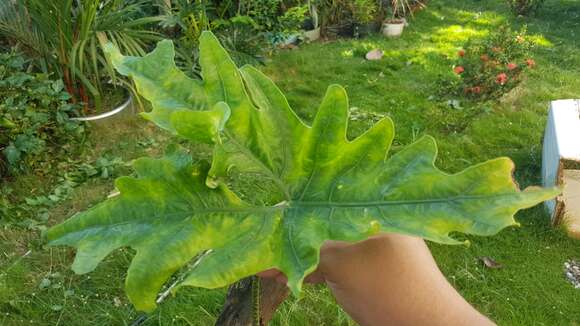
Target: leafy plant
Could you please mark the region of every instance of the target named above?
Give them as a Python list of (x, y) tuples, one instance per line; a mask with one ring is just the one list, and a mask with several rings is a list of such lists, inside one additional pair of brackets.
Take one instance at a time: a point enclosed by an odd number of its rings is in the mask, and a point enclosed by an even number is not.
[(213, 29), (217, 36), (237, 64), (259, 64), (263, 63), (263, 54), (269, 45), (264, 34), (260, 32), (255, 22), (251, 17), (238, 15), (227, 20), (215, 21)]
[(362, 24), (367, 24), (371, 22), (375, 17), (377, 10), (377, 5), (376, 0), (355, 0), (352, 5), (353, 11), (353, 17), (357, 23)]
[(279, 29), (286, 34), (295, 33), (300, 30), (308, 12), (308, 6), (303, 5), (301, 6), (296, 6), (288, 9), (282, 16), (278, 18)]
[(390, 3), (384, 7), (389, 8), (393, 19), (398, 18), (408, 17), (413, 15), (413, 12), (419, 8), (425, 7), (424, 0), (386, 0)]
[[(243, 277), (274, 267), (283, 271), (288, 278), (288, 285), (294, 293), (300, 292), (304, 277), (317, 267), (321, 243), (327, 240), (357, 241), (382, 231), (416, 235), (439, 243), (454, 244), (463, 243), (449, 236), (452, 231), (481, 235), (491, 235), (515, 223), (513, 215), (517, 210), (532, 206), (557, 194), (559, 190), (533, 188), (520, 193), (511, 176), (514, 164), (505, 157), (476, 165), (456, 174), (445, 174), (434, 166), (437, 149), (433, 138), (426, 136), (386, 159), (394, 135), (393, 122), (386, 117), (352, 141), (346, 138), (348, 102), (345, 90), (338, 85), (330, 85), (311, 126), (299, 119), (275, 84), (255, 68), (248, 66), (238, 69), (214, 36), (206, 32), (201, 35), (201, 60), (203, 81), (190, 79), (175, 67), (173, 43), (163, 40), (152, 53), (142, 58), (122, 56), (116, 48), (110, 48), (111, 59), (120, 73), (133, 78), (140, 93), (151, 102), (154, 110), (143, 115), (165, 130), (191, 141), (214, 144), (212, 163), (196, 162), (183, 150), (171, 150), (161, 159), (142, 158), (133, 162), (137, 177), (121, 177), (115, 182), (120, 194), (50, 229), (46, 234), (50, 245), (69, 245), (78, 248), (73, 268), (78, 273), (90, 272), (112, 250), (127, 246), (137, 250), (127, 273), (126, 292), (139, 311), (154, 310), (156, 296), (161, 287), (175, 273), (195, 259), (195, 267), (186, 269), (183, 280), (176, 288), (186, 285), (213, 288), (225, 286)], [(253, 200), (260, 195), (256, 192), (243, 201), (234, 190), (236, 177), (249, 174), (253, 179), (270, 181), (273, 186), (268, 202)]]
[(330, 26), (343, 24), (352, 20), (352, 5), (351, 1), (345, 0), (320, 0), (319, 8), (321, 15), (321, 21), (324, 26)]
[(354, 1), (336, 0), (320, 0), (319, 5), (321, 16), (321, 20), (327, 34), (347, 35), (351, 36), (353, 31), (356, 37), (359, 32), (359, 27), (369, 24), (376, 18), (382, 7), (382, 3), (377, 0), (358, 0)]
[(114, 69), (102, 54), (102, 48), (106, 42), (112, 42), (128, 53), (135, 55), (143, 55), (145, 47), (148, 41), (159, 39), (156, 33), (145, 28), (150, 24), (159, 21), (159, 17), (140, 17), (143, 7), (148, 5), (148, 1), (90, 0), (81, 1), (65, 0), (23, 0), (21, 1), (1, 1), (0, 6), (0, 35), (20, 44), (28, 53), (41, 58), (41, 65), (45, 70), (56, 71), (64, 81), (66, 89), (75, 101), (82, 101), (87, 105), (91, 101), (96, 107), (100, 107), (102, 78), (117, 79)]
[(211, 29), (211, 24), (212, 20), (216, 19), (216, 10), (211, 1), (205, 0), (176, 0), (168, 2), (168, 6), (165, 11), (161, 25), (164, 27), (173, 27), (178, 26), (183, 34), (182, 38), (190, 42), (197, 44), (199, 37), (203, 31)]
[(545, 0), (506, 0), (511, 9), (514, 14), (519, 15), (527, 15), (535, 13), (543, 6)]
[(199, 38), (202, 32), (208, 30), (212, 31), (217, 35), (233, 57), (240, 64), (260, 62), (266, 39), (262, 31), (264, 27), (259, 25), (253, 18), (247, 15), (242, 15), (237, 12), (230, 12), (232, 6), (216, 6), (213, 1), (203, 0), (175, 0), (169, 2), (161, 25), (166, 28), (172, 28), (174, 33), (170, 36), (176, 40), (177, 60), (178, 66), (183, 69), (191, 76), (199, 77), (200, 72), (199, 59)]
[(251, 1), (239, 1), (239, 13), (246, 15), (252, 18), (263, 31), (273, 31), (278, 29), (278, 18), (282, 13), (282, 0), (253, 0)]
[(74, 188), (84, 183), (93, 178), (100, 178), (107, 179), (117, 174), (124, 163), (120, 158), (100, 157), (91, 162), (69, 159), (63, 159), (57, 166), (55, 170), (60, 171), (55, 183), (50, 191), (44, 194), (26, 197), (20, 201), (11, 198), (11, 190), (8, 185), (0, 187), (0, 194), (2, 194), (2, 200), (0, 200), (0, 224), (14, 223), (20, 226), (31, 228), (46, 229), (45, 225), (49, 217), (49, 210), (59, 203), (69, 198), (72, 193)]
[(509, 26), (502, 26), (496, 32), (482, 42), (471, 42), (458, 52), (458, 61), (453, 71), (459, 76), (459, 82), (456, 89), (458, 93), (463, 93), (470, 98), (481, 99), (498, 98), (518, 85), (521, 80), (524, 71), (535, 66), (535, 62), (530, 55), (534, 44), (530, 39), (525, 26), (520, 31), (512, 31)]
[(78, 106), (69, 103), (70, 96), (64, 89), (64, 84), (62, 80), (52, 80), (45, 74), (33, 74), (27, 72), (27, 61), (16, 50), (6, 53), (0, 53), (0, 179), (10, 172), (20, 171), (37, 166), (40, 162), (48, 160), (53, 153), (69, 149), (72, 142), (80, 140), (83, 136), (85, 131), (83, 125), (68, 118), (78, 115)]

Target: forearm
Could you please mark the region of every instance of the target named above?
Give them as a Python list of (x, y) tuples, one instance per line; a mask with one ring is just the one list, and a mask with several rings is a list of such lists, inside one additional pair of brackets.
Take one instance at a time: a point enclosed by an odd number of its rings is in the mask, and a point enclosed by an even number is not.
[(492, 323), (467, 303), (447, 281), (438, 268), (423, 240), (406, 236), (391, 234), (348, 246), (336, 243), (326, 246), (321, 267), (329, 266), (328, 270), (323, 270), (328, 285), (332, 290), (339, 304), (361, 325), (491, 325)]

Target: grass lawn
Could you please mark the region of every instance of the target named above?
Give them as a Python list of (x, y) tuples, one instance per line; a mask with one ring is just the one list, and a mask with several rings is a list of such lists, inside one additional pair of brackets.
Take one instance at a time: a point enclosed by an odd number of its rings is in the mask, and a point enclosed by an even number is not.
[[(378, 35), (360, 40), (343, 40), (305, 45), (296, 50), (283, 51), (272, 57), (262, 69), (273, 78), (286, 94), (292, 107), (307, 121), (311, 120), (328, 84), (337, 83), (347, 87), (353, 112), (349, 135), (357, 136), (381, 116), (388, 115), (394, 120), (397, 131), (395, 150), (426, 133), (438, 139), (440, 151), (437, 166), (449, 172), (456, 172), (470, 165), (499, 156), (509, 156), (517, 163), (516, 178), (522, 186), (540, 183), (541, 143), (549, 100), (580, 97), (580, 0), (548, 0), (540, 16), (529, 18), (514, 18), (503, 1), (452, 0), (432, 0), (427, 9), (417, 14), (400, 39), (390, 40)], [(491, 238), (470, 237), (471, 247), (430, 245), (436, 260), (451, 283), (477, 308), (502, 325), (580, 325), (580, 290), (576, 290), (563, 278), (563, 262), (571, 258), (580, 259), (580, 242), (567, 238), (562, 230), (551, 228), (542, 206), (518, 213), (517, 218), (522, 227), (507, 229)], [(77, 276), (69, 270), (74, 252), (63, 248), (43, 248), (37, 229), (6, 226), (0, 232), (0, 325), (126, 325), (138, 317), (123, 293), (123, 278), (132, 254), (129, 250), (119, 250), (105, 260), (92, 274)], [(437, 96), (441, 79), (452, 78), (452, 65), (457, 51), (468, 39), (484, 37), (503, 22), (508, 22), (516, 28), (524, 24), (540, 44), (533, 52), (538, 67), (529, 71), (521, 85), (497, 102), (473, 103), (461, 100), (461, 109), (447, 105), (449, 98)], [(110, 125), (95, 125), (85, 155), (95, 158), (104, 155), (118, 156), (127, 161), (145, 154), (158, 154), (169, 140), (166, 134), (136, 117), (129, 116)], [(145, 325), (208, 325), (215, 321), (224, 298), (224, 290), (185, 289), (164, 303), (146, 321)], [(274, 325), (353, 325), (324, 288), (307, 287), (304, 297), (289, 299), (275, 316)], [(113, 189), (112, 179), (93, 179), (75, 189), (70, 199), (50, 210), (48, 224), (52, 225), (106, 197)], [(22, 176), (13, 183), (13, 200), (51, 189), (50, 177)], [(358, 55), (360, 51), (380, 47), (386, 55), (381, 61), (366, 61)], [(502, 263), (504, 268), (496, 270), (484, 269), (476, 259), (480, 256), (489, 256)], [(200, 148), (200, 158), (209, 155)]]

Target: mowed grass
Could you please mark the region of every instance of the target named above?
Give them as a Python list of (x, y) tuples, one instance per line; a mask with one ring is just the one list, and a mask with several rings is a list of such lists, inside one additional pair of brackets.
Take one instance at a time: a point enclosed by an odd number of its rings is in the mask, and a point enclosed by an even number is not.
[[(360, 134), (383, 115), (394, 119), (397, 131), (394, 152), (424, 134), (435, 136), (439, 145), (438, 167), (451, 173), (494, 157), (510, 156), (516, 164), (516, 179), (523, 186), (540, 183), (541, 143), (549, 100), (580, 97), (580, 1), (548, 0), (545, 8), (538, 17), (517, 18), (510, 15), (503, 1), (470, 1), (432, 0), (427, 9), (417, 14), (401, 39), (391, 40), (378, 35), (364, 39), (314, 43), (276, 54), (262, 69), (278, 83), (299, 115), (307, 121), (311, 121), (328, 85), (335, 83), (345, 86), (349, 94), (354, 117), (349, 128), (350, 138)], [(471, 240), (471, 247), (430, 245), (437, 262), (451, 283), (476, 307), (502, 325), (580, 325), (580, 291), (573, 288), (563, 277), (563, 261), (580, 257), (580, 242), (567, 238), (562, 230), (552, 228), (542, 206), (518, 213), (516, 218), (522, 227), (506, 229), (492, 238), (457, 236)], [(109, 257), (91, 274), (79, 276), (69, 270), (74, 251), (62, 248), (43, 248), (38, 232), (11, 227), (0, 230), (0, 325), (129, 325), (140, 316), (129, 304), (123, 292), (123, 278), (133, 253), (127, 249), (118, 251)], [(439, 96), (440, 80), (454, 77), (451, 70), (456, 51), (469, 39), (485, 37), (505, 21), (516, 28), (527, 23), (529, 31), (540, 44), (534, 52), (537, 68), (530, 71), (522, 84), (497, 102), (473, 103), (461, 100), (461, 109), (450, 107), (446, 102), (454, 97)], [(91, 137), (94, 148), (88, 150), (91, 156), (116, 155), (128, 161), (142, 155), (157, 155), (170, 140), (166, 135), (135, 117), (130, 117), (111, 126), (95, 126)], [(225, 290), (184, 289), (168, 299), (145, 321), (145, 325), (208, 325), (214, 322), (224, 298)], [(336, 305), (325, 288), (307, 286), (304, 297), (290, 299), (280, 308), (273, 321), (273, 325), (348, 325), (353, 323)], [(102, 200), (113, 188), (112, 181), (94, 180), (76, 189), (71, 199), (51, 211), (50, 224), (55, 223)], [(43, 180), (23, 176), (18, 192), (24, 194), (32, 189), (42, 189)], [(365, 61), (359, 54), (374, 47), (385, 51), (385, 58), (375, 62)], [(476, 259), (481, 256), (491, 257), (504, 265), (501, 270), (485, 269)], [(209, 153), (202, 151), (196, 154), (205, 158)]]

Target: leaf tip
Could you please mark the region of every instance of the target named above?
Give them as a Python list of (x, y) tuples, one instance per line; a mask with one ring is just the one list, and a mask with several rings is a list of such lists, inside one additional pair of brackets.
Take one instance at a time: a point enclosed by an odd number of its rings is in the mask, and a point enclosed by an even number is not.
[(222, 132), (225, 126), (225, 125), (231, 116), (231, 109), (229, 105), (226, 102), (220, 101), (213, 108), (213, 109), (218, 115), (218, 130)]
[(368, 231), (370, 235), (374, 235), (378, 234), (381, 230), (381, 224), (376, 220), (372, 220), (370, 223), (369, 227), (369, 231)]
[[(108, 58), (116, 69), (119, 70), (123, 59), (124, 57), (120, 52), (119, 48), (111, 42), (107, 42), (104, 47), (103, 51), (105, 54), (106, 58)], [(125, 74), (121, 71), (118, 71), (122, 74)]]
[(49, 242), (49, 237), (48, 233), (53, 229), (51, 228), (47, 229), (42, 229), (40, 233), (40, 238), (43, 244), (50, 245), (48, 242)]
[(219, 41), (215, 35), (210, 31), (206, 31), (208, 30), (202, 32), (199, 38), (200, 46), (201, 47), (203, 47), (205, 44), (214, 43), (220, 46), (221, 48), (221, 45)]
[(208, 175), (205, 182), (206, 186), (211, 189), (216, 189), (219, 185), (219, 180), (214, 176), (212, 176)]
[(72, 263), (71, 269), (75, 274), (80, 275), (86, 274), (93, 271), (96, 267), (96, 265), (94, 265), (88, 266), (84, 264), (80, 264), (75, 260), (76, 261)]
[(295, 297), (300, 298), (301, 298), (302, 294), (302, 281), (292, 282), (289, 280), (287, 283), (287, 285), (290, 290)]
[(103, 50), (104, 50), (105, 53), (111, 55), (109, 54), (119, 53), (119, 51), (117, 47), (111, 42), (107, 42), (104, 46)]
[(437, 142), (435, 138), (433, 136), (429, 135), (423, 135), (419, 140), (427, 143), (432, 146), (437, 147)]
[(147, 120), (152, 121), (152, 117), (150, 113), (148, 112), (140, 112), (138, 115), (144, 119)]
[(346, 89), (342, 86), (338, 84), (332, 84), (328, 86), (327, 91), (327, 95), (329, 94), (333, 94), (333, 95), (342, 97), (346, 97), (347, 95)]

